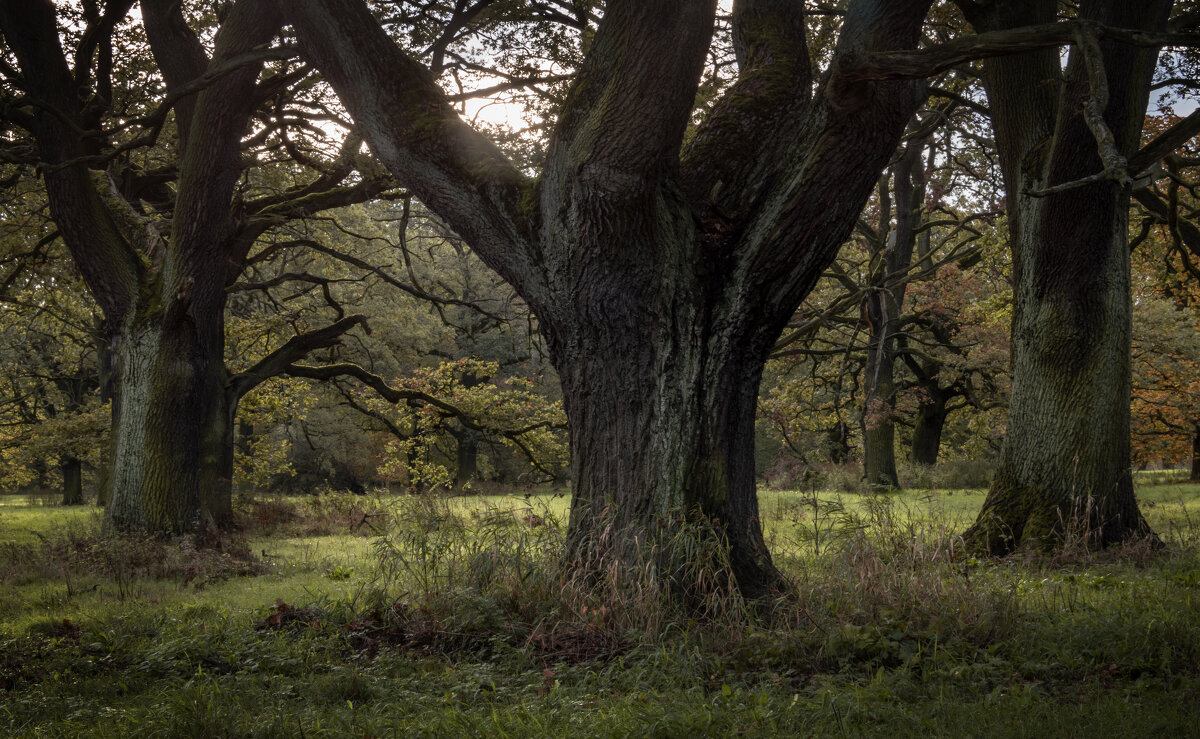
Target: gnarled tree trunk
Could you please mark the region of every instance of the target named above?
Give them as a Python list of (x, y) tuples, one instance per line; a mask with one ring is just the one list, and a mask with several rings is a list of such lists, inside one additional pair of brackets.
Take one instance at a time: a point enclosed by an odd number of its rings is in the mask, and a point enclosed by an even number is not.
[(779, 580), (762, 539), (753, 478), (753, 421), (758, 384), (766, 356), (799, 302), (812, 288), (852, 225), (922, 96), (913, 82), (871, 82), (853, 73), (860, 54), (914, 47), (929, 1), (851, 2), (832, 72), (813, 96), (803, 4), (787, 0), (742, 0), (734, 9), (734, 41), (741, 70), (738, 80), (683, 146), (715, 14), (714, 0), (611, 0), (556, 122), (543, 171), (535, 182), (516, 169), (495, 147), (458, 118), (425, 68), (393, 44), (359, 0), (302, 0), (284, 5), (308, 58), (323, 72), (383, 163), (524, 296), (537, 315), (561, 381), (571, 437), (573, 493), (568, 555), (591, 567), (628, 566), (660, 543), (655, 562), (668, 581), (694, 564), (695, 549), (665, 545), (700, 530), (727, 549), (736, 583), (748, 594), (761, 593)]
[[(570, 430), (572, 494), (568, 555), (585, 562), (633, 561), (638, 556), (667, 560), (673, 553), (671, 538), (680, 535), (680, 515), (699, 525), (688, 536), (718, 530), (728, 544), (729, 564), (743, 591), (755, 593), (774, 585), (778, 578), (763, 540), (758, 515), (753, 462), (754, 421), (759, 383), (768, 344), (753, 336), (744, 319), (713, 310), (701, 276), (684, 261), (675, 269), (640, 273), (647, 280), (606, 281), (580, 289), (568, 327), (559, 315), (554, 320), (553, 360), (559, 369)], [(668, 248), (682, 254), (698, 246), (685, 234)], [(665, 569), (686, 569), (689, 563), (658, 561)]]

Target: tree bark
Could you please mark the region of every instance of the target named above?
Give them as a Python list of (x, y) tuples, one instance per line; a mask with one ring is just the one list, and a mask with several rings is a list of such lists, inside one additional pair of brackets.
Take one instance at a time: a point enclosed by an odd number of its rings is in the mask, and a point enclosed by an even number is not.
[(929, 466), (936, 465), (939, 454), (942, 434), (948, 414), (946, 408), (947, 398), (939, 393), (919, 405), (912, 436), (911, 458), (914, 463)]
[[(985, 77), (1008, 196), (1011, 247), (1014, 255), (1013, 380), (1008, 428), (1000, 465), (977, 521), (964, 535), (968, 545), (1000, 555), (1023, 545), (1050, 549), (1070, 537), (1104, 545), (1151, 533), (1138, 508), (1131, 481), (1129, 428), (1131, 304), (1127, 223), (1130, 189), (1127, 182), (1104, 180), (1047, 194), (1041, 191), (1099, 173), (1107, 166), (1098, 153), (1098, 135), (1084, 118), (1089, 102), (1102, 95), (1077, 43), (1063, 74), (1056, 51), (1050, 50), (985, 61)], [(1135, 153), (1156, 58), (1155, 51), (1108, 43), (1100, 44), (1108, 92), (1103, 118), (1123, 158)], [(1163, 28), (1172, 2), (1155, 0), (1132, 5), (1121, 0), (1096, 0), (1080, 4), (1080, 15), (1113, 26), (1154, 30)], [(1038, 0), (962, 5), (972, 23), (982, 31), (1053, 20), (1057, 3)]]
[[(753, 462), (754, 422), (758, 388), (763, 365), (762, 347), (746, 347), (718, 334), (732, 317), (706, 311), (702, 291), (682, 274), (635, 291), (630, 284), (583, 293), (568, 347), (556, 342), (553, 356), (561, 378), (570, 431), (572, 495), (568, 556), (593, 565), (654, 555), (664, 573), (683, 582), (692, 563), (664, 561), (678, 555), (679, 535), (703, 537), (717, 530), (728, 544), (729, 565), (743, 592), (758, 594), (779, 580), (761, 535), (755, 490)], [(616, 287), (620, 295), (602, 294)]]
[(82, 461), (73, 457), (64, 457), (60, 462), (60, 467), (63, 478), (63, 496), (62, 505), (80, 505), (84, 503), (82, 484)]
[(223, 314), (211, 310), (202, 325), (198, 310), (186, 317), (170, 310), (167, 314), (129, 322), (123, 333), (118, 349), (120, 380), (111, 487), (106, 526), (119, 531), (145, 531), (163, 534), (195, 531), (202, 523), (220, 527), (228, 524), (232, 515), (231, 497), (234, 415), (227, 398), (224, 358)]
[(1194, 482), (1200, 482), (1200, 424), (1193, 430), (1192, 446), (1191, 473), (1190, 471), (1189, 481)]

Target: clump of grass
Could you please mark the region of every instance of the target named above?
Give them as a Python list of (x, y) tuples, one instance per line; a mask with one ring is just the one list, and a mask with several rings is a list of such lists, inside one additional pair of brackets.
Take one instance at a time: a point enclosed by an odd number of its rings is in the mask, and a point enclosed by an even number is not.
[(386, 528), (386, 505), (379, 495), (358, 495), (336, 492), (299, 498), (260, 498), (249, 496), (238, 496), (234, 502), (235, 523), (238, 529), (250, 535), (265, 536), (319, 536), (345, 534), (372, 536), (381, 534)]
[(67, 588), (67, 597), (72, 597), (78, 590), (99, 579), (116, 584), (119, 600), (129, 597), (138, 580), (173, 580), (198, 589), (233, 577), (262, 574), (268, 570), (267, 565), (252, 553), (244, 536), (228, 534), (201, 538), (188, 536), (168, 539), (154, 537), (112, 536), (102, 534), (97, 524), (70, 526), (58, 534), (49, 536), (35, 532), (38, 542), (22, 544), (9, 542), (0, 548), (0, 584), (18, 584), (47, 580), (62, 580)]

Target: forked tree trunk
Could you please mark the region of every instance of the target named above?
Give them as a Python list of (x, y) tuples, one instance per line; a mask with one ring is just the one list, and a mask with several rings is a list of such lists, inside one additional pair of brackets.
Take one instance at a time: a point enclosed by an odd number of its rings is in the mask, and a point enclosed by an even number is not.
[[(1046, 549), (1079, 538), (1100, 546), (1150, 533), (1135, 499), (1130, 470), (1130, 266), (1127, 233), (1129, 186), (1106, 180), (1045, 195), (1037, 191), (1092, 176), (1106, 168), (1097, 153), (1097, 139), (1082, 116), (1093, 91), (1078, 45), (1064, 73), (1053, 50), (985, 61), (985, 76), (1008, 193), (1011, 244), (1014, 256), (1014, 303), (1010, 416), (1001, 461), (979, 518), (964, 537), (971, 546), (1001, 555), (1023, 545)], [(1103, 115), (1122, 157), (1136, 152), (1157, 53), (1114, 43), (1100, 44), (1109, 100)], [(1122, 0), (1094, 0), (1080, 4), (1081, 16), (1114, 26), (1159, 29), (1165, 24), (1170, 0), (1150, 0), (1136, 5)], [(1054, 20), (1055, 2), (1027, 1), (984, 5), (967, 14), (980, 31)], [(1045, 82), (1062, 78), (1061, 86)]]
[(756, 396), (765, 359), (792, 313), (836, 254), (921, 98), (919, 85), (855, 78), (854, 61), (861, 52), (913, 48), (929, 0), (852, 1), (832, 69), (814, 96), (802, 2), (747, 0), (735, 6), (733, 41), (741, 70), (737, 81), (683, 146), (717, 11), (715, 0), (609, 0), (587, 57), (559, 111), (542, 172), (535, 183), (457, 116), (425, 68), (394, 45), (358, 0), (294, 0), (283, 5), (309, 59), (320, 69), (385, 165), (517, 289), (535, 311), (562, 383), (571, 439), (572, 502), (567, 555), (593, 575), (651, 565), (664, 583), (687, 590), (699, 582), (694, 576), (725, 558), (741, 592), (754, 596), (778, 585), (779, 577), (763, 541), (754, 487), (753, 448)]
[(63, 505), (79, 505), (84, 503), (82, 485), (82, 461), (74, 457), (66, 457), (61, 460), (60, 467), (63, 478)]

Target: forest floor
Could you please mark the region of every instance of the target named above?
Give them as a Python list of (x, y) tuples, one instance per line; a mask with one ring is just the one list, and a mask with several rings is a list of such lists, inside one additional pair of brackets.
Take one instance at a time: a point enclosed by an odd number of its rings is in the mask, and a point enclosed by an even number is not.
[(983, 490), (910, 491), (886, 494), (763, 491), (760, 504), (769, 542), (793, 589), (771, 602), (748, 603), (721, 591), (693, 597), (686, 609), (661, 597), (646, 571), (611, 572), (600, 582), (584, 582), (558, 563), (567, 501), (562, 494), (441, 498), (332, 495), (238, 500), (240, 534), (206, 542), (105, 539), (95, 509), (38, 505), (24, 496), (0, 496), (0, 736), (406, 736), (1051, 736), (1200, 736), (1200, 485), (1141, 485), (1142, 510), (1167, 545), (1091, 553), (1080, 543), (1053, 557), (1026, 554), (992, 561), (956, 553), (954, 540), (983, 502)]

